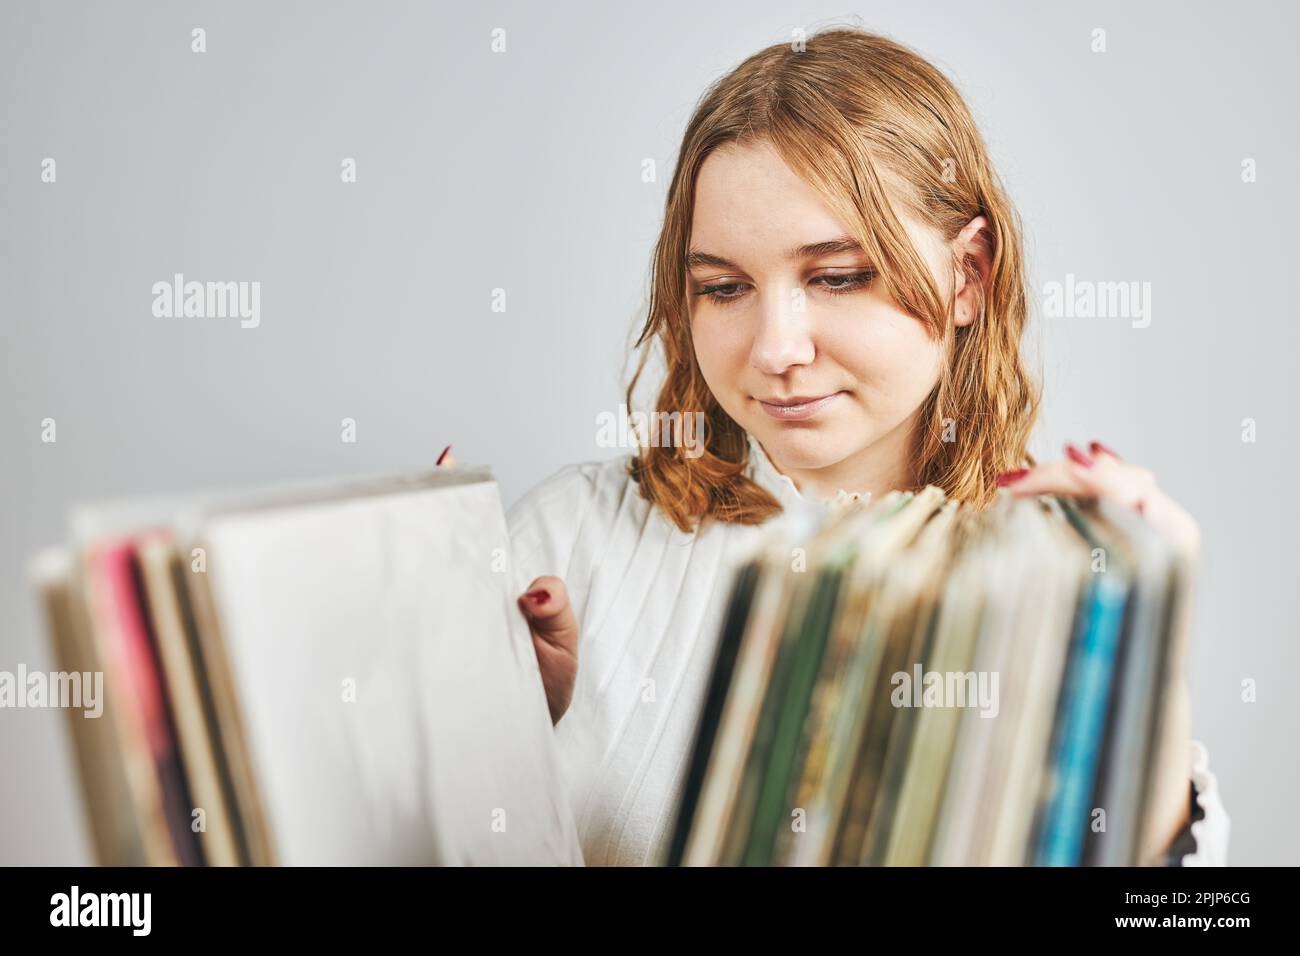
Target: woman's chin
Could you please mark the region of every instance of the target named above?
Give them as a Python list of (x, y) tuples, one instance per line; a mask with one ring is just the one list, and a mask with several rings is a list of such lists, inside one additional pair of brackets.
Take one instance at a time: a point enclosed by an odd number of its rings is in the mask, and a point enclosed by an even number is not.
[(787, 470), (813, 471), (832, 466), (844, 460), (861, 447), (861, 442), (838, 441), (832, 436), (815, 429), (765, 429), (766, 434), (755, 432), (756, 436), (778, 469)]

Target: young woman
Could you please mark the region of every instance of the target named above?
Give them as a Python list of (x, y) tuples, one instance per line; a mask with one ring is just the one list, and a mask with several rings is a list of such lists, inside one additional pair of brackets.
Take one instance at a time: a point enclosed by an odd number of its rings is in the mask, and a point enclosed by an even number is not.
[[(588, 864), (658, 863), (668, 840), (736, 557), (755, 541), (761, 524), (798, 499), (829, 499), (842, 490), (873, 495), (937, 484), (950, 496), (985, 507), (1002, 486), (1013, 494), (1103, 495), (1135, 509), (1193, 555), (1199, 546), (1197, 524), (1156, 486), (1151, 474), (1094, 441), (1087, 452), (1068, 444), (1065, 459), (1038, 465), (1025, 453), (1039, 398), (1019, 356), (1029, 306), (1019, 224), (965, 103), (948, 80), (917, 54), (890, 40), (849, 28), (814, 35), (803, 45), (774, 45), (749, 58), (707, 92), (688, 125), (667, 198), (640, 361), (627, 403), (656, 342), (667, 364), (657, 410), (705, 414), (707, 440), (701, 448), (650, 446), (627, 458), (568, 466), (523, 497), (509, 514), (521, 608), (530, 624)], [(1157, 801), (1173, 859), (1191, 863), (1224, 862), (1228, 824), (1202, 745), (1190, 740), (1185, 681), (1177, 681), (1177, 734), (1188, 746), (1188, 765), (1164, 783)]]

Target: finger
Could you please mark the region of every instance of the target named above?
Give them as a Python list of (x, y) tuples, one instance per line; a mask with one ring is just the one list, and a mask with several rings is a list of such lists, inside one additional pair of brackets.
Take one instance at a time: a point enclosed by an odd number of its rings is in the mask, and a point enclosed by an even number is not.
[[(1097, 440), (1089, 442), (1089, 457), (1097, 464), (1096, 479), (1104, 483), (1112, 496), (1116, 497), (1135, 508), (1139, 513), (1143, 512), (1145, 495), (1138, 492), (1134, 483), (1125, 479), (1125, 473), (1132, 473), (1131, 466), (1127, 466), (1115, 451)], [(1113, 467), (1115, 465), (1121, 466), (1118, 470)]]
[(1076, 474), (1083, 483), (1089, 487), (1089, 494), (1112, 499), (1123, 505), (1142, 511), (1145, 501), (1156, 492), (1154, 474), (1147, 469), (1125, 462), (1104, 446), (1094, 442), (1091, 446), (1100, 448), (1102, 452), (1086, 455), (1071, 446), (1066, 447)]
[(434, 464), (438, 467), (443, 467), (448, 468), (455, 467), (457, 463), (455, 458), (451, 452), (451, 445), (447, 445)]
[(1088, 483), (1078, 474), (1077, 469), (1071, 462), (1059, 460), (1045, 463), (1027, 470), (1022, 477), (1005, 485), (1006, 489), (1016, 496), (1031, 496), (1047, 494), (1056, 494), (1078, 496), (1087, 496), (1092, 494)]
[(1121, 461), (1123, 460), (1121, 456), (1113, 450), (1097, 440), (1092, 440), (1089, 445), (1089, 452), (1094, 459), (1106, 457)]
[(535, 579), (519, 600), (520, 607), (527, 618), (534, 636), (551, 645), (576, 654), (578, 634), (578, 626), (563, 580), (554, 576), (543, 576)]

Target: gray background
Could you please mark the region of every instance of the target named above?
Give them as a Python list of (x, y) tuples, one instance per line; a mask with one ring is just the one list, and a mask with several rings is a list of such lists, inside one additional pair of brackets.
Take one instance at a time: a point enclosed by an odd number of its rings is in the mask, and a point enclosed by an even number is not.
[[(681, 131), (705, 84), (793, 28), (853, 19), (914, 46), (958, 81), (1025, 221), (1033, 283), (1079, 279), (1151, 281), (1153, 318), (1146, 330), (1121, 319), (1045, 320), (1035, 346), (1048, 392), (1035, 452), (1056, 457), (1063, 441), (1098, 438), (1155, 470), (1163, 486), (1201, 520), (1207, 552), (1191, 657), (1195, 735), (1207, 743), (1233, 825), (1230, 859), (1237, 863), (1298, 863), (1296, 720), (1297, 631), (1294, 364), (1300, 339), (1292, 295), (1297, 247), (1295, 5), (1180, 3), (879, 3), (857, 6), (765, 2), (620, 4), (5, 3), (0, 21), (0, 440), (4, 532), (0, 542), (0, 670), (52, 666), (25, 570), (34, 551), (63, 539), (72, 500), (338, 474), (422, 468), (450, 441), (461, 461), (494, 465), (507, 502), (565, 463), (618, 453), (596, 447), (596, 414), (618, 410), (627, 344), (646, 292), (648, 264)], [(90, 859), (61, 712), (0, 710), (0, 863), (76, 863)], [(177, 271), (200, 280), (261, 280), (262, 326), (240, 330), (237, 320), (154, 319), (150, 286)], [(357, 158), (359, 182), (340, 183), (341, 158)], [(57, 419), (58, 444), (40, 443), (42, 418)], [(190, 30), (207, 29), (207, 53), (190, 53)], [(340, 442), (341, 418), (357, 419), (358, 442)], [(40, 182), (42, 158), (57, 159), (58, 183)], [(508, 52), (489, 52), (492, 28), (506, 28)], [(1106, 28), (1108, 52), (1089, 52), (1092, 28)], [(1244, 157), (1258, 161), (1258, 183), (1240, 182)], [(1240, 702), (1242, 679), (1258, 681), (1258, 702)], [(494, 287), (507, 288), (507, 313), (490, 311)], [(1258, 442), (1242, 443), (1241, 420), (1257, 420)], [(642, 159), (657, 161), (658, 181), (641, 182)]]

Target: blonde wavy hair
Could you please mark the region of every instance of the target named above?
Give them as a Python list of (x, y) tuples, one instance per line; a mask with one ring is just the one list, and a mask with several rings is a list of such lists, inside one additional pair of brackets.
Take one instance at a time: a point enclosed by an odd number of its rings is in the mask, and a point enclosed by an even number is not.
[[(643, 446), (629, 466), (642, 494), (685, 532), (704, 520), (759, 524), (781, 509), (777, 501), (745, 474), (749, 453), (748, 435), (716, 402), (697, 365), (690, 331), (686, 265), (697, 175), (709, 152), (724, 144), (769, 143), (823, 198), (870, 257), (884, 291), (942, 342), (946, 359), (940, 379), (924, 404), (913, 442), (911, 466), (919, 488), (930, 483), (982, 510), (994, 499), (998, 473), (1033, 461), (1026, 448), (1041, 398), (1025, 368), (1020, 346), (1029, 313), (1020, 221), (997, 177), (969, 109), (948, 79), (918, 54), (895, 41), (854, 28), (837, 28), (814, 34), (802, 44), (775, 44), (753, 55), (706, 90), (687, 127), (667, 197), (664, 221), (653, 257), (648, 316), (636, 344), (640, 357), (627, 389), (628, 408), (655, 343), (661, 347), (667, 370), (656, 408), (705, 411), (703, 451), (687, 455), (682, 447)], [(891, 198), (950, 242), (977, 215), (987, 217), (993, 263), (982, 284), (970, 262), (956, 263), (983, 293), (975, 322), (957, 329), (952, 321), (953, 295), (943, 297), (891, 205)], [(945, 441), (945, 419), (951, 420), (956, 439)]]

